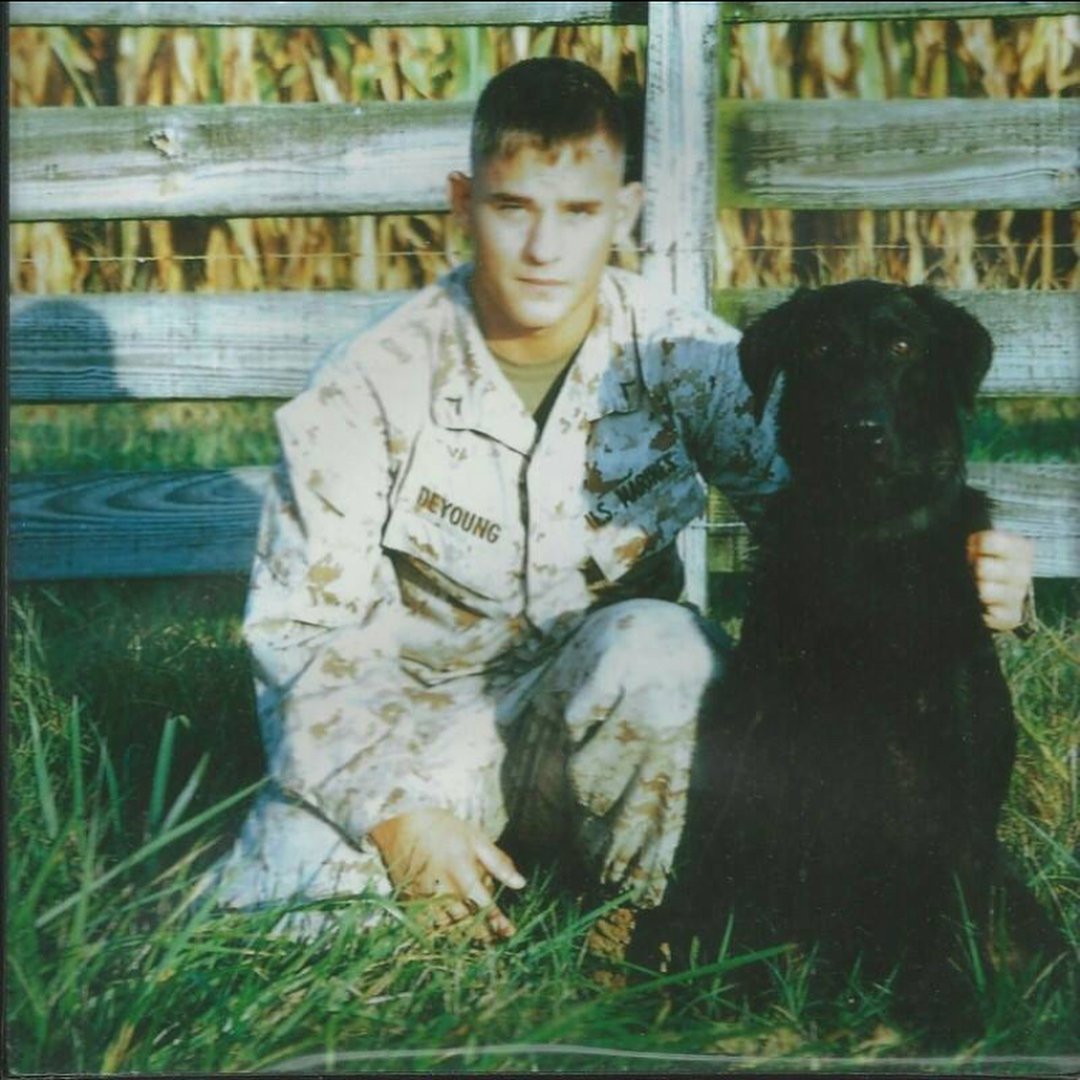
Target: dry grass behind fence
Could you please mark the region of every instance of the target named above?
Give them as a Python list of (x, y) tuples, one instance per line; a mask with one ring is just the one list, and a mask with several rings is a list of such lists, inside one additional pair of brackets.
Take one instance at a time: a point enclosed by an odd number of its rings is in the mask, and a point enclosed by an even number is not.
[[(525, 56), (568, 55), (596, 66), (622, 91), (643, 85), (647, 31), (642, 27), (505, 27), (501, 28), (14, 28), (10, 35), (10, 100), (15, 107), (397, 100), (473, 97), (492, 73)], [(439, 276), (464, 249), (444, 214), (316, 218), (280, 218), (14, 224), (11, 230), (11, 289), (28, 293), (292, 289), (393, 289), (420, 286)], [(1080, 82), (1080, 16), (1036, 18), (740, 25), (724, 30), (721, 52), (725, 94), (732, 97), (1013, 97), (1074, 95)], [(1080, 215), (1067, 212), (884, 211), (820, 212), (721, 209), (716, 256), (719, 285), (747, 286), (810, 283), (860, 276), (965, 287), (1076, 288), (1080, 283), (1076, 234)]]

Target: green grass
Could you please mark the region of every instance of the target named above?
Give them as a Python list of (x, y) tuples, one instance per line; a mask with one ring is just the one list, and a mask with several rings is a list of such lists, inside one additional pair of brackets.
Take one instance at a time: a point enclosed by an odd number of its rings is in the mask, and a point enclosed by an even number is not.
[(98, 404), (18, 405), (11, 408), (10, 459), (11, 473), (159, 470), (270, 464), (277, 460), (278, 450), (272, 416), (281, 401), (119, 402)]
[(1080, 426), (1080, 401), (1072, 398), (1042, 398), (1038, 399), (1001, 399), (980, 401), (964, 427), (969, 459), (976, 461), (1080, 463), (1080, 440), (1076, 437)]
[[(424, 937), (409, 912), (395, 907), (376, 930), (357, 927), (380, 903), (360, 898), (342, 908), (337, 930), (309, 946), (268, 934), (277, 914), (215, 917), (192, 897), (196, 874), (228, 843), (263, 772), (248, 662), (238, 634), (246, 582), (219, 578), (20, 586), (10, 595), (6, 949), (8, 1066), (14, 1072), (218, 1072), (295, 1064), (309, 1071), (702, 1071), (720, 1068), (867, 1068), (903, 1059), (907, 1067), (994, 1073), (1076, 1072), (1080, 1046), (1080, 987), (1075, 966), (1056, 984), (1034, 972), (1002, 980), (980, 994), (981, 1033), (943, 1045), (896, 1024), (887, 989), (852, 978), (844, 988), (822, 982), (807, 959), (784, 953), (767, 960), (769, 991), (748, 1001), (737, 979), (738, 956), (700, 956), (697, 968), (674, 981), (645, 974), (619, 992), (591, 979), (582, 944), (596, 911), (585, 911), (550, 885), (535, 882), (511, 912), (521, 931), (511, 942), (486, 950)], [(1080, 589), (1075, 582), (1039, 582), (1041, 628), (1028, 642), (999, 641), (1020, 719), (1020, 756), (1001, 834), (1072, 941), (1080, 935), (1080, 780)], [(198, 468), (274, 461), (273, 402), (17, 407), (12, 432), (12, 471)], [(1055, 413), (989, 403), (972, 420), (973, 457), (1076, 461), (1074, 402)], [(737, 625), (743, 578), (725, 574), (718, 617)]]
[[(699, 968), (670, 982), (654, 974), (615, 991), (593, 981), (582, 952), (585, 935), (594, 915), (548, 885), (534, 884), (512, 910), (521, 932), (510, 943), (482, 950), (460, 941), (430, 941), (401, 908), (374, 930), (356, 926), (380, 904), (360, 898), (342, 908), (339, 928), (313, 945), (269, 936), (274, 914), (217, 917), (191, 899), (195, 876), (237, 826), (247, 799), (222, 804), (259, 781), (262, 767), (247, 664), (237, 633), (245, 583), (225, 579), (23, 586), (12, 596), (8, 817), (8, 1063), (14, 1071), (240, 1071), (294, 1062), (311, 1071), (701, 1070), (706, 1064), (692, 1055), (733, 1055), (732, 1066), (809, 1067), (813, 1060), (841, 1058), (845, 1065), (932, 1055), (941, 1067), (1032, 1074), (1034, 1056), (1052, 1073), (1058, 1055), (1080, 1055), (1080, 987), (1074, 970), (1055, 986), (1031, 972), (982, 995), (983, 1033), (947, 1046), (935, 1045), (890, 1018), (888, 988), (863, 985), (856, 976), (843, 988), (821, 984), (808, 961), (784, 954), (768, 960), (772, 990), (749, 1004), (730, 969), (739, 956), (699, 956)], [(1080, 887), (1076, 717), (1080, 712), (1080, 626), (1072, 609), (1025, 644), (1001, 642), (1021, 717), (1021, 754), (1002, 834), (1074, 942), (1080, 933)]]
[[(260, 400), (225, 402), (120, 402), (103, 404), (25, 405), (12, 407), (10, 459), (12, 473), (58, 471), (73, 472), (103, 470), (213, 468), (236, 464), (273, 464), (278, 454), (272, 414), (281, 402)], [(972, 460), (1080, 462), (1080, 441), (1076, 436), (1080, 415), (1080, 401), (1073, 399), (982, 400), (966, 427)]]

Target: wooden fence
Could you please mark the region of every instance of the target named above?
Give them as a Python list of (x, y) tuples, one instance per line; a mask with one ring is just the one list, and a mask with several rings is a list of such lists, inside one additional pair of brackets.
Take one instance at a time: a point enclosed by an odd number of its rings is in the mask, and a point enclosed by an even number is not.
[[(1076, 12), (1076, 3), (999, 3), (410, 3), (11, 3), (13, 24), (217, 24), (407, 25), (649, 22), (645, 155), (644, 274), (706, 304), (720, 303), (740, 320), (782, 299), (781, 290), (748, 290), (713, 296), (711, 266), (717, 204), (796, 208), (1062, 208), (1080, 205), (1080, 100), (717, 101), (715, 54), (719, 20), (869, 19)], [(13, 110), (10, 121), (10, 216), (15, 221), (433, 211), (446, 209), (445, 176), (467, 164), (468, 102)], [(324, 346), (382, 316), (401, 294), (253, 293), (230, 295), (101, 295), (12, 298), (10, 383), (13, 402), (289, 397), (299, 390)], [(11, 494), (12, 575), (20, 580), (229, 572), (248, 568), (267, 469), (244, 468), (201, 472), (15, 478)], [(996, 359), (983, 393), (997, 396), (1080, 395), (1080, 329), (1075, 294), (1018, 291), (951, 293), (985, 322), (996, 338)], [(973, 467), (973, 478), (998, 500), (998, 523), (1036, 538), (1041, 576), (1080, 576), (1080, 470), (1072, 466), (998, 465)], [(705, 600), (707, 533), (740, 536), (735, 523), (714, 520), (687, 530), (682, 541), (692, 599)]]

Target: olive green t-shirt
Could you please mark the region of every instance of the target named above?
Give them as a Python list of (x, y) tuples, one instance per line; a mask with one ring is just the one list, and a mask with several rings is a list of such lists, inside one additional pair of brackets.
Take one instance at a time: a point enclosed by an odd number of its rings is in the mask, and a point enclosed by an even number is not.
[(520, 364), (504, 359), (493, 352), (495, 360), (541, 429), (557, 394), (564, 375), (578, 350), (576, 346), (571, 353), (543, 363)]

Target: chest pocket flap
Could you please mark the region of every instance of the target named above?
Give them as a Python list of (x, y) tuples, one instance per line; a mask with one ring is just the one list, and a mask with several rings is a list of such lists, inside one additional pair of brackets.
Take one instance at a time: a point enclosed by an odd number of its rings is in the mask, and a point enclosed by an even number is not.
[(391, 512), (382, 537), (383, 548), (407, 555), (412, 561), (437, 572), (432, 586), (438, 588), (440, 579), (476, 595), (496, 599), (509, 597), (520, 588), (523, 546), (519, 491), (520, 459), (512, 450), (470, 431), (428, 428), (420, 434), (394, 494)]

